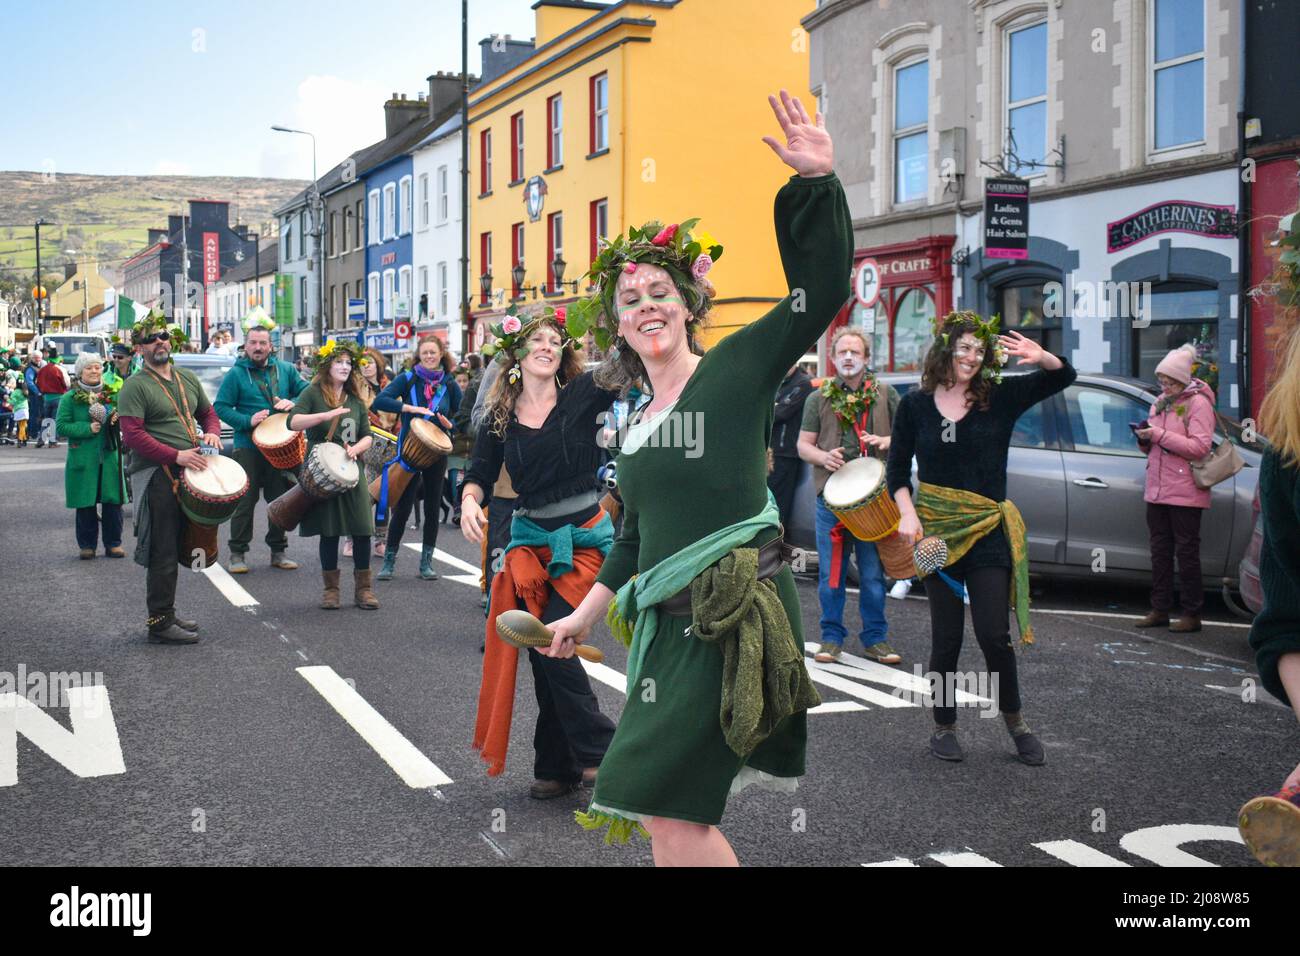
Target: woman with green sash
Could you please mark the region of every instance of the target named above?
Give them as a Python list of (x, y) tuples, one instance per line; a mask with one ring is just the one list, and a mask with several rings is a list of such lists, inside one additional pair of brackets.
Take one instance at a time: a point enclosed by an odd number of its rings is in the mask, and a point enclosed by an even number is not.
[(657, 865), (734, 865), (738, 860), (717, 827), (730, 794), (753, 782), (791, 793), (804, 770), (807, 709), (819, 702), (805, 671), (799, 605), (792, 574), (782, 561), (780, 516), (766, 484), (766, 450), (772, 426), (774, 396), (789, 368), (816, 342), (848, 297), (853, 243), (850, 215), (843, 191), (832, 170), (832, 144), (819, 114), (814, 123), (796, 98), (769, 98), (786, 140), (763, 139), (795, 173), (775, 197), (776, 237), (790, 294), (761, 318), (727, 336), (705, 355), (697, 344), (700, 326), (715, 290), (706, 274), (723, 249), (692, 220), (671, 226), (649, 223), (605, 244), (589, 274), (598, 291), (569, 311), (580, 323), (590, 317), (598, 345), (613, 345), (595, 380), (625, 397), (639, 383), (652, 397), (620, 440), (617, 468), (625, 522), (589, 593), (571, 615), (549, 624), (557, 635), (549, 653), (568, 657), (596, 621), (607, 616), (616, 635), (630, 642), (627, 703), (599, 771), (590, 808), (578, 818), (588, 829), (607, 829), (607, 840), (624, 839), (634, 831), (649, 835)]
[[(975, 634), (986, 661), (998, 704), (1022, 762), (1039, 766), (1046, 760), (1042, 746), (1022, 716), (1015, 654), (1010, 639), (1008, 609), (1014, 605), (1022, 644), (1034, 642), (1029, 617), (1028, 563), (1024, 522), (1014, 503), (1006, 499), (1008, 449), (1016, 422), (1025, 411), (1074, 382), (1076, 371), (1066, 362), (1015, 331), (999, 336), (997, 317), (985, 321), (973, 312), (952, 312), (941, 321), (925, 360), (921, 384), (901, 399), (894, 423), (885, 480), (901, 514), (899, 534), (914, 541), (931, 534), (945, 540), (949, 559), (941, 572), (925, 576), (932, 628), (930, 700), (937, 723), (929, 747), (938, 758), (957, 762), (964, 757), (956, 735), (955, 674), (962, 643), (965, 616), (961, 585), (965, 582)], [(1002, 366), (1013, 355), (1020, 365), (1038, 365), (1037, 372), (1002, 379)], [(911, 476), (914, 456), (920, 485), (913, 502)]]

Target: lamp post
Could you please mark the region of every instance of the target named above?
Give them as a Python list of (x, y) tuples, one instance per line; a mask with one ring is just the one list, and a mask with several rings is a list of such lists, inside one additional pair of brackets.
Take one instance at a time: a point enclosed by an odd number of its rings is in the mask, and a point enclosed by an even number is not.
[(309, 200), (312, 210), (313, 228), (311, 233), (314, 245), (313, 256), (317, 277), (318, 301), (313, 317), (314, 333), (314, 344), (318, 347), (323, 344), (324, 267), (323, 258), (323, 239), (324, 229), (322, 203), (317, 177), (316, 154), (316, 140), (315, 135), (307, 131), (272, 125), (271, 130), (276, 131), (310, 136), (312, 143), (312, 185)]
[(36, 307), (36, 317), (35, 326), (37, 335), (44, 336), (43, 306), (41, 301), (44, 299), (41, 272), (40, 230), (43, 225), (50, 224), (42, 218), (38, 218), (35, 223), (36, 280), (34, 286), (33, 296)]

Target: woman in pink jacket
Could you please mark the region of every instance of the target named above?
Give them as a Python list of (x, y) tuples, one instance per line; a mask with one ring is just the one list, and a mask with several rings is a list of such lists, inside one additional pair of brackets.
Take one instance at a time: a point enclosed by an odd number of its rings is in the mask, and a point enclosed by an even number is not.
[[(1145, 494), (1151, 551), (1152, 574), (1151, 611), (1135, 625), (1140, 628), (1167, 626), (1174, 632), (1200, 632), (1203, 595), (1200, 555), (1200, 527), (1203, 510), (1210, 508), (1211, 492), (1195, 485), (1191, 464), (1211, 451), (1215, 425), (1215, 396), (1208, 384), (1191, 376), (1195, 350), (1187, 345), (1171, 351), (1158, 365), (1155, 373), (1163, 394), (1151, 407), (1146, 427), (1135, 430), (1141, 449), (1148, 455)], [(1170, 625), (1176, 553), (1180, 574), (1179, 589), (1182, 615)]]

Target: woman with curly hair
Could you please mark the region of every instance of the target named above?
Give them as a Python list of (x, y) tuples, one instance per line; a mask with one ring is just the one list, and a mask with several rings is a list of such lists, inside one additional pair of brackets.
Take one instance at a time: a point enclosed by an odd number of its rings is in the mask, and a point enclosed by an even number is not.
[[(481, 543), (486, 523), (481, 506), (505, 466), (518, 497), (505, 554), (490, 556), (498, 569), (492, 580), (475, 742), (493, 776), (503, 771), (514, 698), (517, 650), (496, 637), (496, 616), (522, 602), (543, 623), (566, 617), (588, 591), (615, 537), (609, 516), (600, 507), (596, 473), (604, 459), (595, 424), (616, 396), (595, 386), (563, 324), (565, 313), (548, 309), (525, 320), (510, 313), (497, 328), (496, 360), (501, 366), (485, 398), (485, 412), (462, 491), (460, 529), (468, 541)], [(539, 711), (534, 737), (534, 780), (529, 794), (537, 800), (563, 796), (581, 785), (591, 785), (613, 734), (614, 725), (602, 712), (579, 660), (555, 658), (528, 650)]]
[[(310, 385), (299, 394), (288, 420), (290, 430), (307, 432), (309, 457), (319, 444), (333, 442), (342, 445), (349, 460), (359, 461), (373, 441), (366, 407), (360, 396), (362, 377), (359, 364), (366, 361), (355, 342), (330, 340), (319, 352)], [(300, 533), (303, 537), (320, 536), (319, 552), (325, 587), (320, 607), (333, 610), (340, 607), (339, 540), (346, 535), (352, 539), (356, 607), (374, 609), (380, 607), (372, 588), (370, 564), (370, 539), (374, 532), (370, 496), (366, 484), (360, 480), (350, 491), (316, 504), (303, 516)]]
[(768, 99), (785, 137), (763, 139), (794, 172), (775, 197), (775, 227), (789, 295), (762, 317), (733, 333), (702, 355), (697, 339), (714, 291), (708, 273), (723, 250), (710, 236), (693, 234), (694, 219), (675, 225), (648, 224), (606, 244), (589, 273), (598, 290), (580, 313), (596, 322), (596, 341), (613, 336), (613, 352), (596, 380), (626, 395), (638, 383), (651, 398), (619, 445), (618, 481), (624, 508), (622, 531), (590, 592), (571, 615), (549, 625), (556, 635), (549, 653), (568, 657), (602, 617), (629, 646), (627, 702), (581, 825), (619, 841), (638, 831), (649, 835), (657, 865), (737, 865), (736, 855), (717, 827), (730, 795), (753, 782), (790, 793), (804, 771), (807, 709), (819, 702), (805, 669), (798, 597), (791, 572), (783, 561), (779, 510), (766, 484), (766, 460), (776, 391), (791, 366), (818, 340), (848, 297), (853, 241), (848, 205), (832, 167), (832, 144), (820, 116), (811, 119), (797, 99), (784, 92)]
[[(997, 318), (986, 321), (971, 311), (949, 313), (938, 326), (924, 363), (921, 384), (901, 399), (894, 423), (885, 480), (901, 514), (898, 534), (915, 542), (928, 532), (945, 540), (950, 560), (941, 573), (924, 577), (931, 617), (930, 692), (936, 726), (930, 742), (931, 753), (942, 760), (959, 761), (964, 757), (956, 735), (955, 672), (962, 643), (965, 614), (960, 582), (969, 596), (974, 631), (994, 684), (997, 701), (1022, 762), (1034, 766), (1045, 762), (1043, 747), (1022, 717), (1015, 655), (1009, 636), (1008, 609), (1014, 602), (1022, 643), (1033, 643), (1028, 614), (1028, 564), (1023, 520), (1014, 503), (1006, 499), (1008, 449), (1017, 419), (1033, 405), (1071, 385), (1077, 374), (1067, 362), (1014, 330), (999, 336)], [(1012, 355), (1023, 365), (1040, 366), (1034, 373), (1002, 380), (1002, 364)], [(914, 503), (911, 476), (913, 457), (917, 463), (919, 486)]]

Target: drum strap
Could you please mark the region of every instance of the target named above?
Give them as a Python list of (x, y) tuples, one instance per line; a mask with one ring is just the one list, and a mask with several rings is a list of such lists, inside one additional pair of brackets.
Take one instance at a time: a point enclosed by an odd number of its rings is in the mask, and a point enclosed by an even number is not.
[(146, 370), (157, 384), (172, 406), (178, 418), (195, 446), (200, 444), (199, 437), (193, 423), (193, 418), (183, 380), (181, 379), (178, 371), (174, 370), (175, 379), (180, 397), (179, 405), (161, 376), (151, 368), (146, 366)]
[[(265, 366), (266, 374), (261, 376), (254, 376), (251, 367), (248, 371), (249, 377), (262, 393), (270, 408), (274, 410), (278, 388), (278, 371), (273, 358)], [(270, 381), (269, 388), (267, 382), (268, 378)]]

